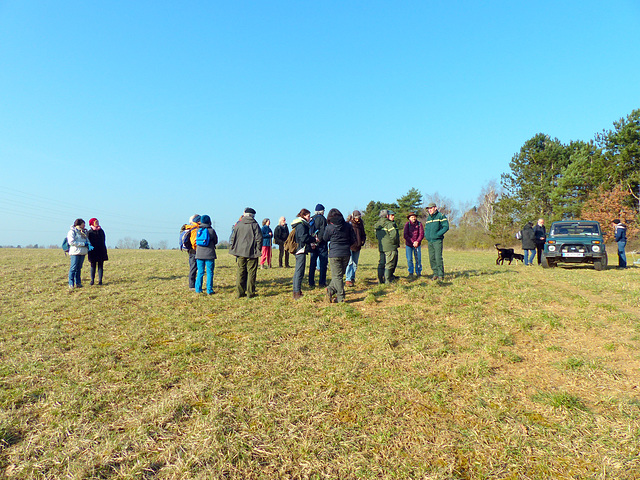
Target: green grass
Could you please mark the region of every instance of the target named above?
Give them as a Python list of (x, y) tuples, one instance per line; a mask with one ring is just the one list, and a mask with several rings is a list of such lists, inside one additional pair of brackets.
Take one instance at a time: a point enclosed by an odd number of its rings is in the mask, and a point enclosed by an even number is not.
[[(327, 478), (530, 479), (600, 478), (623, 479), (640, 478), (640, 334), (638, 269), (596, 271), (588, 268), (526, 268), (522, 265), (496, 266), (494, 252), (445, 252), (446, 280), (441, 284), (404, 278), (391, 287), (376, 285), (376, 251), (363, 251), (355, 288), (348, 289), (347, 304), (328, 305), (323, 290), (304, 290), (303, 300), (292, 301), (291, 269), (258, 270), (258, 298), (234, 299), (235, 264), (225, 250), (218, 253), (212, 297), (187, 290), (187, 255), (181, 252), (111, 250), (103, 287), (87, 285), (88, 265), (84, 269), (85, 288), (69, 292), (66, 285), (68, 259), (58, 250), (0, 249), (0, 477), (14, 479), (210, 479)], [(402, 262), (397, 273), (406, 277)]]

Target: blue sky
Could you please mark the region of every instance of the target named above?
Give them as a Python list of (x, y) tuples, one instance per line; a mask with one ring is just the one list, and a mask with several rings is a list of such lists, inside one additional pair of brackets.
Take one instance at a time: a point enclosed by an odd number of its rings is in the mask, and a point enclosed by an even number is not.
[(507, 171), (509, 161), (525, 141), (541, 131), (562, 141), (588, 140), (640, 106), (640, 66), (637, 35), (640, 24), (640, 3), (633, 1), (396, 1), (268, 1), (150, 1), (0, 1), (0, 245), (58, 244), (75, 218), (100, 218), (111, 248), (123, 237), (176, 244), (178, 228), (194, 213), (209, 214), (223, 240), (246, 205), (257, 209), (257, 218), (286, 216), (290, 221), (303, 206), (312, 210), (318, 202), (347, 212), (375, 200), (391, 202), (415, 186), (426, 196), (436, 193), (453, 201), (456, 207), (471, 206), (485, 184)]

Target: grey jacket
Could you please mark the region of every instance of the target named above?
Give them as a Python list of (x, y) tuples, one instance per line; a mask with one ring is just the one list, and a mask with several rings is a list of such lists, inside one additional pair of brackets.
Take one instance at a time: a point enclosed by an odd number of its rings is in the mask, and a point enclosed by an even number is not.
[(217, 258), (216, 253), (216, 245), (218, 242), (218, 238), (216, 233), (214, 229), (209, 224), (201, 223), (199, 228), (207, 228), (209, 232), (210, 240), (209, 245), (206, 246), (202, 245), (198, 245), (196, 251), (195, 258), (201, 260), (213, 260)]
[(262, 241), (262, 233), (260, 227), (254, 218), (245, 214), (241, 220), (234, 226), (230, 239), (230, 244), (229, 253), (237, 257), (250, 258), (259, 258), (261, 253)]

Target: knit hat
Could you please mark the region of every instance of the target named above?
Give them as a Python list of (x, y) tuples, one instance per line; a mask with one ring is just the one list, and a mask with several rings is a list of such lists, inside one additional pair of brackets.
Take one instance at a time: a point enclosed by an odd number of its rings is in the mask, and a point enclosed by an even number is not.
[(352, 214), (353, 216), (353, 217), (357, 218), (361, 218), (361, 212), (358, 210), (354, 210)]
[(255, 215), (256, 213), (256, 212), (253, 208), (249, 207), (247, 207), (246, 209), (245, 207), (244, 213), (247, 213)]
[(210, 216), (206, 215), (202, 215), (204, 216), (201, 216), (200, 223), (205, 224), (211, 225), (211, 220)]
[(93, 224), (98, 220), (95, 218), (91, 218), (89, 221), (89, 225), (92, 226), (93, 226)]
[(317, 204), (315, 208), (316, 213), (317, 212), (321, 212), (325, 210), (325, 207), (321, 204)]
[(191, 217), (190, 216), (189, 222), (192, 223), (196, 223), (200, 222), (200, 215), (198, 214), (196, 214)]

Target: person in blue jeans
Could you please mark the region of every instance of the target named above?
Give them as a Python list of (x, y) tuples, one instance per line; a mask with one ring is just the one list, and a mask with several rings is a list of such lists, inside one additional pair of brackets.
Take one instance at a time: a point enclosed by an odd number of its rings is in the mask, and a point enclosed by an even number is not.
[(614, 227), (615, 235), (615, 241), (617, 242), (618, 250), (618, 269), (624, 269), (627, 267), (627, 263), (625, 250), (627, 241), (626, 232), (626, 227), (619, 219), (615, 219), (612, 223)]
[(522, 229), (522, 236), (521, 240), (524, 253), (524, 260), (525, 266), (533, 266), (533, 260), (536, 254), (536, 248), (535, 235), (532, 222), (528, 222)]
[(351, 252), (350, 259), (345, 272), (345, 286), (354, 286), (356, 273), (361, 249), (366, 244), (366, 234), (363, 220), (361, 218), (361, 212), (357, 210), (354, 210), (349, 221), (348, 222), (352, 225), (356, 236), (356, 243), (351, 246)]
[[(407, 261), (409, 277), (413, 277), (415, 268), (415, 273), (419, 278), (422, 272), (421, 255), (421, 243), (424, 238), (424, 228), (421, 222), (418, 220), (415, 212), (410, 212), (407, 216), (408, 221), (404, 227), (404, 231), (405, 249)], [(414, 257), (415, 259), (415, 267), (414, 266)]]
[(81, 271), (85, 257), (92, 248), (85, 227), (84, 219), (78, 218), (71, 227), (67, 235), (67, 241), (69, 245), (70, 268), (68, 278), (69, 289), (78, 288), (82, 288), (81, 275)]
[(195, 253), (195, 257), (197, 266), (197, 273), (195, 287), (196, 293), (202, 293), (203, 279), (206, 269), (207, 277), (206, 290), (209, 295), (214, 294), (213, 285), (213, 279), (215, 266), (216, 252), (216, 246), (218, 239), (216, 232), (211, 226), (211, 218), (207, 215), (201, 215), (200, 224), (198, 228), (199, 235), (203, 229), (208, 231), (208, 240), (205, 245), (196, 234), (196, 242), (197, 248)]

